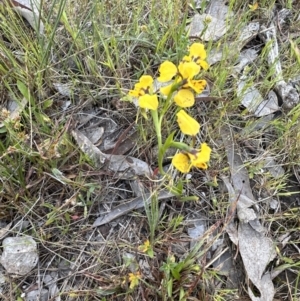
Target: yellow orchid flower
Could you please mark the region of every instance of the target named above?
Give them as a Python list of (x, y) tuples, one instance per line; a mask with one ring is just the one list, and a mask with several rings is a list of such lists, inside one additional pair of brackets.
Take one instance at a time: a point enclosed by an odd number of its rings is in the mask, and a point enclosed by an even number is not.
[(139, 81), (140, 84), (146, 87), (150, 87), (153, 83), (154, 80), (153, 80), (152, 76), (148, 75), (145, 75), (141, 76), (141, 77)]
[(196, 80), (190, 79), (192, 80), (188, 80), (187, 86), (191, 88), (198, 94), (202, 93), (205, 88), (207, 84), (206, 80)]
[(201, 150), (194, 154), (188, 153), (188, 155), (191, 161), (192, 166), (204, 169), (207, 169), (207, 165), (206, 163), (210, 160), (211, 148), (205, 143), (204, 142), (201, 146)]
[(139, 80), (139, 82), (135, 84), (134, 89), (129, 91), (129, 95), (134, 97), (138, 97), (147, 94), (145, 93), (150, 93), (152, 89), (153, 80), (152, 76), (148, 75), (143, 75)]
[(186, 61), (186, 60), (180, 62), (178, 68), (172, 62), (168, 61), (163, 62), (160, 67), (159, 69), (160, 75), (157, 79), (161, 82), (165, 82), (170, 81), (173, 77), (179, 73), (183, 80), (184, 79), (191, 79), (199, 73), (201, 68), (200, 67), (196, 62), (190, 61)]
[(204, 45), (200, 43), (195, 43), (191, 45), (189, 49), (189, 56), (191, 61), (196, 63), (198, 65), (205, 70), (208, 70), (209, 66), (207, 62), (205, 60), (207, 56), (206, 52), (204, 48)]
[[(182, 60), (179, 64), (177, 69), (176, 65), (169, 61), (166, 61), (161, 64), (159, 68), (160, 75), (157, 79), (161, 82), (166, 82), (171, 80), (174, 76), (178, 75), (175, 80), (177, 83), (183, 80), (184, 82), (184, 88), (189, 87), (193, 89), (197, 94), (201, 93), (204, 89), (206, 85), (206, 81), (202, 80), (194, 79), (199, 73), (201, 69), (207, 70), (209, 67), (208, 63), (205, 60), (207, 56), (205, 49), (203, 44), (199, 43), (195, 43), (190, 46), (189, 51), (189, 55), (184, 56)], [(167, 86), (160, 89), (160, 90), (163, 95), (169, 95), (172, 84)]]
[(198, 65), (194, 62), (180, 62), (179, 66), (178, 67), (179, 72), (182, 77), (182, 79), (191, 79), (195, 76), (200, 72), (200, 66)]
[(207, 56), (204, 46), (202, 43), (194, 43), (190, 46), (189, 51), (189, 55), (192, 59), (192, 60), (196, 58), (201, 60), (205, 60)]
[(201, 168), (202, 169), (207, 169), (207, 163), (210, 159), (211, 149), (205, 142), (201, 146), (200, 151), (196, 151), (192, 153), (179, 153), (174, 156), (172, 160), (172, 163), (176, 169), (183, 173), (187, 173), (190, 171), (191, 167)]
[(152, 76), (147, 75), (143, 75), (139, 80), (139, 82), (135, 84), (134, 89), (129, 91), (128, 95), (134, 97), (138, 98), (138, 102), (139, 106), (143, 109), (146, 109), (157, 110), (158, 106), (158, 98), (156, 94), (152, 94), (153, 90), (153, 80)]
[(202, 92), (204, 89), (206, 85), (206, 81), (205, 80), (201, 80), (193, 79), (196, 75), (198, 75), (201, 69), (201, 66), (196, 64), (195, 62), (181, 62), (178, 67), (179, 71), (179, 73), (182, 77), (183, 80), (186, 80), (186, 82), (183, 86), (184, 88), (188, 88), (189, 87), (198, 94)]
[(200, 128), (200, 124), (193, 118), (187, 114), (184, 110), (180, 110), (176, 115), (177, 117), (177, 121), (181, 131), (185, 134), (188, 135), (194, 136), (199, 132)]
[(170, 61), (166, 61), (162, 63), (159, 68), (160, 75), (157, 79), (161, 82), (165, 82), (169, 81), (176, 75), (178, 71), (176, 66), (171, 62)]

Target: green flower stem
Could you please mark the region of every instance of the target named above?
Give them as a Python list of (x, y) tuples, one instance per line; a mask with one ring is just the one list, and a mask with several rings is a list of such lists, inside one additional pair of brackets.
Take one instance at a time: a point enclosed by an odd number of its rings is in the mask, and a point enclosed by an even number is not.
[[(169, 147), (168, 145), (162, 145), (161, 134), (161, 126), (163, 118), (165, 114), (169, 109), (171, 106), (173, 102), (173, 93), (177, 90), (180, 85), (181, 84), (175, 84), (171, 89), (170, 93), (168, 95), (163, 108), (159, 117), (159, 119), (156, 111), (157, 125), (156, 124), (156, 123), (153, 115), (152, 115), (155, 126), (158, 139), (158, 162), (159, 170), (162, 175), (166, 174), (165, 173), (163, 169), (163, 161), (164, 155), (166, 151)], [(159, 135), (158, 133), (159, 130)]]
[(182, 150), (187, 152), (191, 152), (192, 150), (192, 148), (188, 145), (184, 143), (180, 142), (173, 141), (169, 144), (168, 148), (171, 147)]
[(158, 111), (156, 110), (151, 110), (152, 119), (154, 124), (156, 134), (157, 138), (158, 150), (158, 165), (159, 171), (161, 175), (164, 175), (165, 173), (163, 169), (163, 161), (165, 153), (169, 147), (173, 147), (187, 151), (189, 151), (190, 147), (184, 143), (172, 141), (171, 143), (169, 142), (162, 143), (161, 130), (162, 121), (165, 114), (169, 109), (173, 103), (173, 93), (178, 90), (178, 88), (182, 86), (183, 82), (181, 82), (172, 86), (171, 90), (165, 102), (165, 105), (161, 111), (161, 113), (158, 117)]
[(161, 118), (158, 118), (158, 111), (156, 110), (151, 110), (151, 113), (155, 129), (158, 141), (158, 147), (161, 148), (162, 144), (161, 127)]
[(172, 98), (173, 92), (177, 89), (177, 85), (175, 85), (171, 90), (165, 102), (165, 106), (163, 108), (159, 117), (158, 116), (158, 112), (156, 109), (155, 111), (151, 110), (152, 117), (154, 124), (156, 132), (158, 143), (158, 165), (161, 175), (164, 175), (165, 173), (163, 169), (163, 160), (166, 149), (162, 143), (161, 128), (163, 117), (170, 107), (172, 103)]
[(162, 163), (163, 161), (163, 155), (164, 153), (162, 151), (163, 147), (162, 143), (161, 128), (162, 119), (160, 115), (160, 118), (158, 118), (158, 111), (156, 110), (151, 110), (151, 113), (155, 129), (158, 143), (158, 164), (159, 170), (161, 174), (164, 174)]
[(156, 133), (157, 137), (158, 145), (158, 165), (161, 175), (164, 175), (165, 173), (163, 169), (163, 161), (164, 155), (168, 148), (171, 147), (175, 147), (186, 151), (191, 150), (189, 146), (183, 143), (172, 141), (170, 144), (170, 142), (162, 144), (161, 127), (163, 118), (165, 114), (169, 109), (171, 106), (173, 102), (173, 94), (181, 85), (182, 87), (182, 82), (176, 84), (172, 86), (171, 90), (165, 102), (165, 104), (161, 112), (160, 116), (158, 116), (158, 110), (151, 110), (151, 113)]

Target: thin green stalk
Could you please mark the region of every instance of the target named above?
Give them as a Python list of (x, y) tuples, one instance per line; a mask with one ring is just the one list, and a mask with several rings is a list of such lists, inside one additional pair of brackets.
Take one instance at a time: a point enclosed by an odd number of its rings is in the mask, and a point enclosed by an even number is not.
[(162, 174), (164, 173), (162, 163), (163, 160), (162, 145), (161, 126), (162, 118), (158, 118), (158, 111), (156, 110), (151, 110), (151, 113), (153, 121), (155, 128), (158, 144), (158, 164), (160, 173)]
[(171, 144), (169, 144), (168, 148), (171, 147), (182, 150), (189, 152), (191, 151), (191, 147), (184, 143), (180, 142), (172, 141)]
[(174, 93), (182, 83), (178, 83), (178, 84), (173, 85), (170, 92), (167, 97), (165, 104), (159, 117), (158, 118), (158, 114), (157, 110), (153, 111), (150, 112), (152, 112), (152, 116), (155, 127), (156, 132), (158, 141), (158, 162), (159, 170), (162, 175), (166, 174), (165, 173), (163, 169), (163, 161), (164, 155), (166, 151), (170, 146), (165, 143), (164, 145), (162, 144), (161, 129), (162, 121), (165, 114), (169, 109), (172, 104), (173, 100), (172, 98)]

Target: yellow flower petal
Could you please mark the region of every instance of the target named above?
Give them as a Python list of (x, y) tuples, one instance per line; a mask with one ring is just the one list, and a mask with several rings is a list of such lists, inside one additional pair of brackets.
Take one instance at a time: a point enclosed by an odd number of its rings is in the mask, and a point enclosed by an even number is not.
[(195, 165), (192, 165), (198, 168), (200, 168), (206, 170), (208, 167), (206, 163), (204, 162), (199, 162)]
[(197, 60), (196, 63), (200, 65), (202, 69), (203, 68), (204, 70), (208, 70), (209, 69), (209, 65), (206, 61), (202, 60)]
[(256, 2), (252, 5), (248, 4), (250, 5), (248, 5), (251, 11), (253, 11), (257, 9), (259, 5), (258, 2)]
[(200, 151), (201, 156), (207, 163), (210, 159), (211, 149), (206, 143), (202, 143)]
[(179, 106), (183, 108), (188, 107), (194, 106), (195, 100), (193, 92), (188, 89), (182, 89), (178, 91), (174, 97), (174, 102)]
[(178, 170), (183, 173), (185, 173), (189, 172), (190, 168), (189, 157), (186, 155), (182, 153), (177, 153), (172, 159), (172, 163), (174, 167)]
[(195, 154), (191, 154), (189, 153), (188, 155), (191, 161), (191, 164), (195, 167), (201, 168), (203, 169), (207, 169), (207, 165), (206, 163), (210, 160), (211, 148), (205, 143), (203, 143), (199, 152)]
[(168, 96), (171, 91), (171, 90), (173, 83), (171, 84), (160, 88), (160, 91), (163, 95)]
[(139, 91), (134, 89), (135, 90), (130, 90), (128, 94), (130, 96), (135, 97), (139, 97)]
[(130, 289), (134, 289), (138, 284), (140, 279), (141, 279), (141, 275), (140, 272), (135, 272), (137, 273), (130, 273), (128, 274), (129, 278), (130, 285), (129, 287)]
[(176, 115), (177, 115), (177, 121), (179, 125), (180, 129), (184, 134), (189, 135), (195, 136), (199, 131), (200, 129), (200, 124), (193, 118), (187, 114), (184, 110), (180, 110)]
[(189, 87), (191, 88), (198, 94), (202, 93), (205, 88), (207, 84), (208, 83), (204, 80), (189, 80), (188, 83)]
[(138, 250), (144, 253), (145, 253), (151, 248), (150, 243), (149, 239), (148, 241), (147, 239), (143, 244), (138, 247)]
[(130, 90), (128, 94), (129, 96), (138, 97), (146, 93), (143, 92), (145, 91), (143, 91), (141, 86), (140, 83), (136, 83), (133, 90)]
[(141, 86), (141, 88), (145, 88), (145, 89), (151, 86), (152, 86), (153, 82), (153, 80), (152, 76), (148, 75), (144, 75), (139, 79), (139, 83)]
[(179, 72), (183, 79), (191, 79), (200, 72), (200, 66), (195, 63), (196, 62), (181, 62), (178, 67)]
[(185, 55), (182, 59), (182, 62), (191, 62), (191, 57), (186, 55), (186, 57)]
[(153, 82), (153, 78), (151, 76), (147, 75), (143, 75), (135, 85), (133, 90), (130, 90), (128, 94), (130, 95), (128, 96), (138, 97), (144, 95), (145, 95), (146, 92), (149, 93), (152, 87)]
[(204, 50), (204, 45), (200, 43), (194, 43), (190, 46), (189, 50), (190, 56), (193, 58), (198, 58), (202, 60), (206, 59), (207, 55), (205, 49)]
[(150, 95), (151, 94), (146, 94), (142, 96), (141, 96), (138, 101), (140, 107), (146, 109), (156, 110), (158, 107), (158, 98), (156, 94)]
[(166, 82), (172, 79), (177, 73), (177, 68), (173, 63), (169, 61), (166, 61), (161, 64), (159, 69), (160, 75), (158, 78), (159, 81), (162, 82)]

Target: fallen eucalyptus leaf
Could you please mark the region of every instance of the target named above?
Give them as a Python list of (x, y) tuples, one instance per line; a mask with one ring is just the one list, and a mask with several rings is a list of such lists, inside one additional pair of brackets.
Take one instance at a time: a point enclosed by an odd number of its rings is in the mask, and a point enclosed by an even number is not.
[(275, 114), (272, 114), (265, 116), (258, 119), (254, 121), (242, 129), (241, 134), (241, 136), (246, 136), (256, 131), (261, 131), (267, 129), (270, 125), (275, 116)]
[(38, 300), (43, 301), (48, 301), (49, 299), (49, 291), (47, 289), (43, 288), (42, 289), (34, 290), (32, 290), (26, 294), (25, 299), (25, 301), (34, 301)]
[(145, 187), (138, 179), (135, 179), (129, 182), (129, 183), (134, 196), (138, 197), (144, 195), (146, 191), (147, 191)]
[(97, 144), (103, 135), (104, 133), (104, 128), (102, 127), (92, 127), (84, 130), (84, 134), (93, 144)]
[[(238, 215), (243, 221), (248, 221), (251, 226), (258, 232), (261, 233), (265, 232), (264, 228), (260, 223), (258, 219), (254, 217), (255, 212), (251, 210), (244, 209), (252, 206), (257, 207), (250, 185), (249, 177), (246, 169), (240, 156), (237, 152), (238, 148), (234, 140), (229, 127), (225, 125), (221, 129), (221, 134), (223, 141), (224, 145), (226, 149), (228, 161), (230, 168), (232, 181), (234, 190), (237, 196), (238, 201), (236, 206)], [(239, 216), (239, 212), (241, 212), (241, 216)]]
[(216, 18), (220, 21), (221, 21), (225, 22), (227, 17), (232, 15), (231, 11), (230, 13), (228, 5), (224, 4), (228, 1), (220, 0), (213, 0), (215, 1), (210, 1), (207, 11), (208, 14)]
[(253, 113), (255, 117), (260, 117), (274, 113), (280, 109), (278, 102), (277, 95), (272, 91), (269, 92), (267, 98), (264, 100), (262, 96), (258, 90), (254, 86), (246, 87), (245, 75), (241, 77), (243, 78), (238, 82), (237, 95), (239, 97), (241, 97), (241, 103), (247, 108), (249, 112)]
[(72, 96), (72, 90), (73, 84), (71, 83), (62, 83), (56, 82), (58, 83), (53, 83), (54, 88), (63, 96), (70, 97)]
[(253, 62), (258, 56), (258, 50), (254, 49), (247, 49), (243, 51), (239, 55), (237, 63), (234, 67), (233, 70), (232, 75), (236, 75), (240, 73), (246, 65), (247, 65)]
[(212, 49), (208, 54), (207, 61), (210, 66), (211, 66), (222, 60), (223, 54), (223, 49)]
[(238, 246), (238, 231), (237, 227), (234, 222), (230, 222), (226, 227), (226, 229), (225, 229), (231, 241), (237, 246)]
[(285, 170), (276, 162), (274, 158), (270, 157), (266, 157), (264, 160), (264, 168), (267, 168), (271, 175), (276, 179), (281, 177), (285, 175)]
[(229, 220), (226, 221), (226, 225), (225, 230), (229, 236), (230, 240), (236, 245), (238, 245), (238, 234), (237, 227), (234, 222), (234, 218), (236, 213), (236, 204), (239, 200), (238, 201), (238, 196), (233, 187), (229, 181), (228, 177), (222, 176), (221, 177), (228, 191), (229, 197), (229, 203), (230, 205), (227, 211), (228, 212), (227, 214), (232, 216), (228, 216)]
[(234, 256), (233, 251), (231, 251), (227, 249), (227, 250), (220, 255), (216, 261), (213, 262), (213, 268), (217, 270), (220, 275), (225, 275), (227, 279), (226, 282), (226, 288), (229, 289), (237, 289), (240, 287), (243, 274), (242, 269), (236, 265), (239, 263), (235, 260), (234, 261)]
[[(105, 152), (109, 154), (122, 155), (128, 153), (135, 146), (137, 142), (139, 137), (139, 133), (138, 132), (134, 130), (135, 131), (131, 131), (127, 134), (121, 139), (120, 140), (121, 136), (119, 138), (113, 145), (113, 148), (109, 148), (105, 149)], [(109, 144), (108, 144), (102, 143), (99, 147), (102, 152), (104, 148), (109, 146)], [(124, 133), (126, 132), (122, 132), (122, 136)]]
[(246, 81), (242, 80), (241, 79), (238, 83), (237, 90), (237, 96), (242, 98), (241, 99), (241, 104), (248, 109), (249, 112), (254, 113), (256, 109), (263, 100), (263, 98), (259, 91), (254, 87), (253, 86), (249, 87), (245, 86), (247, 85)]
[(243, 28), (242, 29), (238, 35), (237, 39), (238, 49), (240, 49), (257, 35), (260, 29), (260, 25), (259, 22), (253, 22), (249, 23)]
[(152, 264), (151, 267), (146, 257), (143, 257), (146, 259), (142, 259), (142, 257), (139, 261), (139, 266), (140, 270), (142, 273), (142, 275), (146, 276), (147, 279), (151, 279), (151, 280), (155, 281), (155, 278), (152, 273), (153, 269)]
[(50, 298), (55, 301), (61, 301), (61, 297), (59, 295), (59, 289), (57, 285), (58, 276), (57, 272), (51, 272), (51, 274), (47, 274), (45, 275), (43, 280), (46, 286), (48, 286), (49, 290)]
[(270, 261), (272, 261), (276, 256), (275, 248), (274, 244), (271, 239), (268, 238), (254, 230), (248, 223), (241, 222), (239, 226), (238, 232), (239, 238), (239, 248), (245, 269), (249, 278), (259, 291), (261, 295), (260, 297), (255, 297), (249, 285), (248, 291), (252, 301), (272, 301), (275, 293), (274, 286), (271, 279), (271, 275), (268, 273), (264, 274), (266, 268)]
[(248, 292), (250, 297), (252, 301), (272, 301), (275, 294), (275, 291), (273, 283), (271, 278), (271, 274), (269, 273), (265, 273), (267, 274), (263, 275), (259, 283), (259, 287), (258, 288), (261, 293), (261, 295), (260, 297), (256, 297), (253, 293), (250, 287), (248, 287)]
[[(260, 26), (261, 25), (257, 22), (252, 22), (254, 23), (250, 23), (243, 28), (236, 38), (234, 42), (233, 42), (229, 45), (230, 49), (235, 49), (235, 51), (239, 52), (244, 46), (246, 44), (255, 37), (258, 33)], [(220, 49), (212, 49), (208, 55), (207, 62), (208, 60), (209, 65), (212, 65), (222, 60), (223, 54), (223, 50), (222, 48)]]
[(44, 25), (42, 21), (41, 20), (41, 7), (40, 0), (12, 0), (11, 3), (12, 8), (28, 21), (31, 26), (37, 31), (41, 34), (43, 34), (44, 30)]
[[(103, 225), (111, 221), (136, 209), (142, 208), (147, 204), (151, 202), (151, 198), (153, 195), (153, 193), (148, 193), (143, 196), (140, 196), (129, 201), (124, 200), (124, 204), (118, 206), (108, 213), (103, 216), (98, 217), (93, 224), (92, 227), (95, 227)], [(170, 198), (174, 196), (174, 194), (168, 191), (164, 190), (157, 195), (155, 197), (159, 200)]]
[[(250, 185), (249, 178), (240, 156), (237, 152), (237, 146), (234, 140), (229, 127), (225, 126), (221, 128), (221, 134), (226, 150), (231, 173), (234, 191), (240, 191), (239, 199), (237, 203), (237, 208), (238, 216), (240, 221), (238, 229), (238, 244), (245, 268), (249, 278), (260, 292), (261, 296), (259, 297), (255, 297), (249, 286), (248, 289), (249, 295), (253, 301), (272, 301), (275, 292), (270, 274), (263, 274), (269, 262), (275, 258), (276, 254), (273, 242), (268, 238), (264, 236), (265, 229), (261, 225), (253, 209), (249, 208), (250, 206), (255, 204), (254, 199)], [(231, 199), (235, 198), (232, 187), (231, 189), (229, 182), (223, 179), (229, 191)], [(235, 241), (236, 237), (233, 237), (233, 241)]]
[(278, 104), (278, 102), (277, 95), (271, 89), (268, 94), (267, 99), (264, 100), (259, 104), (254, 113), (255, 116), (260, 117), (271, 114), (279, 110), (280, 108)]
[[(278, 22), (278, 25), (281, 26), (285, 24), (283, 23), (289, 23), (292, 17), (293, 13), (291, 9), (283, 8), (282, 9), (278, 11), (276, 17), (274, 16), (276, 18), (276, 22)], [(298, 16), (299, 18), (299, 15)]]
[(280, 61), (279, 48), (277, 41), (276, 29), (276, 25), (272, 21), (269, 28), (262, 27), (263, 30), (261, 31), (260, 36), (265, 43), (269, 45), (268, 62), (269, 66), (272, 66), (272, 70), (274, 70), (274, 74), (273, 77), (276, 78), (275, 84), (275, 88), (278, 93), (283, 101), (283, 108), (290, 109), (296, 106), (300, 101), (299, 95), (296, 90), (292, 85), (285, 82), (283, 78), (283, 74), (281, 65)]
[(248, 222), (257, 218), (256, 214), (253, 209), (244, 207), (245, 208), (239, 208), (238, 213), (238, 217), (240, 222), (245, 223), (250, 223)]
[(245, 167), (243, 162), (238, 152), (238, 148), (234, 140), (233, 135), (229, 127), (224, 125), (221, 129), (221, 135), (226, 151), (231, 174), (232, 183), (236, 193), (240, 193), (247, 197), (247, 199), (243, 197), (240, 201), (244, 202), (246, 207), (249, 207), (250, 205), (254, 205), (254, 197), (250, 186), (250, 182), (247, 170)]
[(194, 227), (192, 228), (188, 228), (187, 230), (188, 234), (191, 239), (190, 244), (190, 249), (194, 249), (193, 248), (196, 244), (199, 238), (201, 238), (204, 234), (207, 229), (207, 223), (203, 220), (198, 220), (194, 222)]
[[(110, 118), (98, 116), (96, 112), (91, 112), (83, 115), (79, 115), (82, 122), (80, 122), (80, 128), (82, 132), (93, 144), (97, 144), (100, 150), (101, 151), (106, 153), (109, 150), (114, 149), (119, 138), (122, 133), (122, 128), (118, 128), (118, 126), (116, 122)], [(101, 139), (100, 143), (97, 142)], [(119, 153), (113, 153), (116, 154), (121, 154)]]
[(76, 141), (81, 150), (91, 158), (95, 164), (97, 168), (116, 174), (119, 178), (124, 179), (130, 179), (134, 178), (139, 175), (151, 177), (152, 171), (149, 165), (143, 161), (136, 158), (130, 156), (116, 155), (105, 154), (100, 151), (87, 137), (77, 130), (73, 130), (72, 135)]

